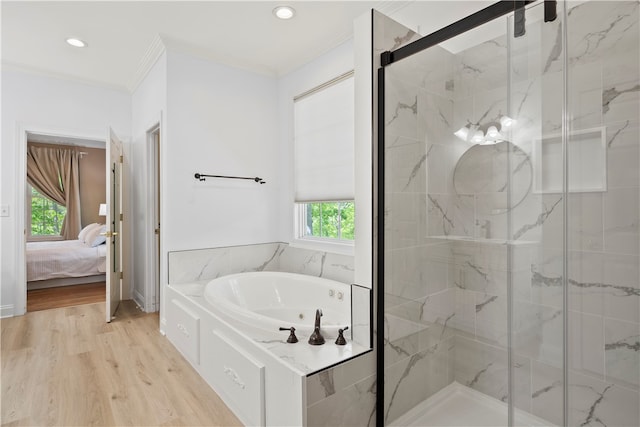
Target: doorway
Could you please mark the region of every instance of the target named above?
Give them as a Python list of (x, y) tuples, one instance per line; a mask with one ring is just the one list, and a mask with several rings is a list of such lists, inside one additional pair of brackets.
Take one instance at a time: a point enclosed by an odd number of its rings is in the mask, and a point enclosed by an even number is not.
[(100, 206), (104, 201), (105, 172), (104, 168), (105, 140), (98, 140), (31, 132), (27, 132), (25, 144), (26, 154), (26, 170), (23, 175), (24, 198), (25, 244), (23, 254), (26, 266), (25, 282), (26, 312), (100, 302), (104, 302), (105, 276), (105, 262), (103, 246), (98, 240), (93, 244), (97, 236), (92, 234), (90, 242), (84, 242), (86, 234), (78, 231), (100, 224)]
[(148, 238), (148, 278), (146, 286), (145, 310), (148, 312), (154, 312), (159, 310), (160, 304), (160, 272), (161, 264), (160, 260), (161, 228), (161, 141), (160, 125), (159, 123), (151, 127), (147, 134), (148, 172), (149, 216), (149, 224), (151, 228), (147, 234)]

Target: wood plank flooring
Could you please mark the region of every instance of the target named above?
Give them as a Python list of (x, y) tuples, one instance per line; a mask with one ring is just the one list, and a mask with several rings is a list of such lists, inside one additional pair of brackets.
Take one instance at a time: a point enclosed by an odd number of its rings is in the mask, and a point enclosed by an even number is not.
[(55, 308), (66, 307), (100, 302), (104, 302), (106, 298), (106, 282), (96, 282), (85, 284), (30, 290), (27, 291), (27, 312), (50, 309)]
[(157, 313), (147, 314), (139, 310), (132, 301), (123, 301), (112, 323), (105, 323), (104, 303), (100, 303), (32, 312), (22, 316), (0, 320), (1, 336), (0, 418), (2, 425), (73, 426), (105, 425), (116, 426), (193, 426), (197, 425), (218, 426), (237, 426), (241, 424), (215, 393), (159, 331)]

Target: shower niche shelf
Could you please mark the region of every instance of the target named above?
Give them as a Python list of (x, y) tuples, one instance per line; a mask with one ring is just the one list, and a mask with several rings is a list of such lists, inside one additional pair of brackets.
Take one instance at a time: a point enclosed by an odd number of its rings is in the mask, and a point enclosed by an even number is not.
[[(606, 136), (604, 127), (598, 127), (589, 129), (571, 132), (568, 136), (567, 153), (569, 162), (568, 169), (568, 192), (603, 192), (607, 190), (607, 181)], [(563, 163), (562, 134), (553, 134), (534, 141), (532, 157), (534, 173), (533, 192), (538, 194), (553, 193), (561, 193), (563, 189), (563, 175), (564, 167)]]
[(429, 239), (437, 239), (451, 241), (462, 242), (466, 242), (479, 244), (494, 245), (521, 245), (536, 244), (540, 243), (536, 241), (524, 240), (514, 240), (498, 239), (475, 237), (447, 235), (442, 235), (438, 236), (428, 236)]

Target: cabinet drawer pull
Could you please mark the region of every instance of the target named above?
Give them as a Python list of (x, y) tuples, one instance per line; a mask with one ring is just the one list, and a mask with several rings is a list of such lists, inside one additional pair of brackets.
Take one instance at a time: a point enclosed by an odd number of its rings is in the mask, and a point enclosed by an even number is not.
[(181, 324), (183, 323), (178, 323), (177, 325), (177, 329), (183, 333), (188, 339), (190, 336), (189, 332), (185, 325)]
[(225, 365), (224, 370), (225, 374), (230, 377), (232, 381), (240, 387), (240, 388), (245, 389), (245, 384), (239, 377), (235, 370), (226, 366)]

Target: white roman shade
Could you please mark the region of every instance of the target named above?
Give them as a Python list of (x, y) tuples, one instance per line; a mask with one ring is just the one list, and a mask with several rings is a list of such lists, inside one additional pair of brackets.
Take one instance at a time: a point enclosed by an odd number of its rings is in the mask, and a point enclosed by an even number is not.
[(302, 202), (354, 200), (354, 85), (352, 72), (347, 74), (327, 84), (323, 85), (316, 90), (310, 91), (294, 100), (295, 146), (295, 202)]

